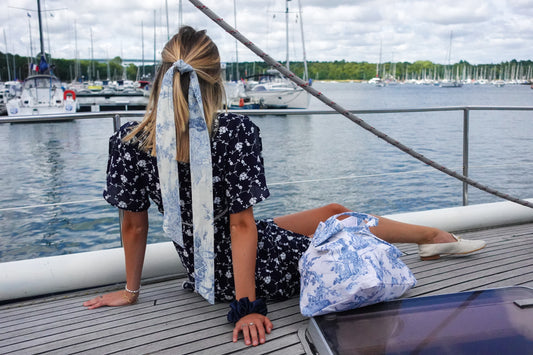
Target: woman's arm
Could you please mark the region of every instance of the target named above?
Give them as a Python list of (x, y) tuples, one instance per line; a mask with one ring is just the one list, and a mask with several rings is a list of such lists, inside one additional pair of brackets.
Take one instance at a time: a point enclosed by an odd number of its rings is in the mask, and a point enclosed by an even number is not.
[[(255, 272), (257, 252), (257, 243), (258, 239), (257, 230), (253, 214), (253, 206), (243, 211), (230, 215), (230, 221), (231, 243), (233, 266), (236, 300), (246, 297), (252, 302), (256, 300), (255, 287)], [(266, 341), (265, 332), (270, 333), (273, 325), (267, 317), (257, 313), (253, 313), (245, 316), (236, 323), (233, 332), (233, 342), (237, 342), (239, 331), (243, 332), (245, 343), (248, 345), (253, 344), (254, 346)]]
[(122, 226), (123, 245), (125, 254), (126, 278), (126, 287), (130, 290), (139, 290), (144, 259), (147, 241), (148, 227), (148, 210), (139, 212), (124, 211)]
[[(125, 257), (126, 279), (126, 286), (128, 290), (135, 291), (139, 290), (147, 240), (148, 226), (148, 211), (136, 212), (124, 211), (122, 226), (122, 234)], [(132, 293), (125, 290), (121, 290), (111, 293), (105, 294), (90, 300), (83, 303), (89, 310), (103, 306), (120, 306), (130, 304), (136, 302), (139, 293)]]
[(251, 207), (241, 212), (230, 215), (230, 227), (234, 278), (236, 298), (237, 300), (244, 297), (248, 297), (250, 301), (255, 301), (255, 271), (257, 252), (257, 230), (253, 215), (253, 210)]

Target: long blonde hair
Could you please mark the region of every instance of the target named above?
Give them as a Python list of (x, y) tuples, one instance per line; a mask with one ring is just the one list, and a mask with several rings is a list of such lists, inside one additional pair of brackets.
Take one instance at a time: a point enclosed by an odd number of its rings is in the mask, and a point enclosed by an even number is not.
[[(124, 140), (138, 139), (141, 148), (154, 156), (156, 155), (155, 132), (158, 99), (163, 77), (167, 70), (177, 61), (181, 59), (194, 68), (198, 76), (203, 103), (204, 115), (211, 136), (213, 123), (218, 110), (222, 108), (223, 100), (225, 96), (221, 73), (220, 59), (218, 48), (206, 34), (205, 30), (197, 31), (188, 26), (183, 26), (175, 36), (167, 42), (162, 52), (162, 63), (156, 75), (143, 121), (126, 136)], [(189, 120), (188, 93), (190, 80), (189, 74), (174, 74), (173, 85), (174, 118), (176, 129), (177, 145), (176, 160), (183, 162), (189, 162), (189, 133), (188, 124)]]

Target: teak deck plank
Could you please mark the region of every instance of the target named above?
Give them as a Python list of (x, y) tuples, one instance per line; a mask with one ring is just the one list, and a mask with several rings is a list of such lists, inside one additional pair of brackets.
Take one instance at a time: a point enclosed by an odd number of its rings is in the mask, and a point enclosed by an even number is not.
[[(274, 330), (267, 338), (267, 343), (255, 348), (245, 346), (241, 340), (237, 343), (231, 343), (231, 325), (224, 319), (228, 308), (226, 304), (209, 305), (198, 295), (181, 289), (182, 277), (177, 276), (173, 279), (151, 280), (143, 284), (143, 291), (138, 303), (132, 306), (115, 308), (102, 308), (90, 311), (83, 308), (82, 302), (103, 292), (119, 289), (124, 285), (116, 285), (8, 303), (0, 305), (0, 354), (17, 353), (23, 354), (51, 352), (55, 354), (88, 353), (104, 354), (109, 353), (134, 354), (154, 353), (183, 354), (191, 353), (198, 354), (305, 354), (297, 332), (307, 325), (307, 319), (300, 314), (297, 298), (269, 304), (269, 315), (274, 324)], [(417, 277), (418, 284), (404, 296), (413, 297), (509, 286), (533, 286), (533, 223), (506, 227), (460, 233), (465, 238), (488, 240), (488, 247), (481, 252), (465, 257), (448, 257), (433, 261), (422, 262), (418, 257), (416, 245), (398, 244), (404, 255), (403, 259)]]

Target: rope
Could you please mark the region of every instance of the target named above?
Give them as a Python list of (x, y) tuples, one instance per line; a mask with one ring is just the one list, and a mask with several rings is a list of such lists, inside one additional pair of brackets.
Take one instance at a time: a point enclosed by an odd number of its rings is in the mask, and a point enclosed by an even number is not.
[(309, 83), (301, 79), (281, 64), (268, 55), (212, 11), (208, 8), (199, 0), (188, 0), (207, 16), (221, 27), (227, 32), (247, 47), (264, 61), (276, 69), (285, 76), (312, 95), (336, 111), (349, 119), (364, 129), (390, 144), (420, 161), (434, 168), (474, 187), (509, 201), (517, 203), (527, 207), (533, 208), (533, 204), (525, 200), (517, 198), (494, 189), (469, 178), (433, 161), (373, 127), (326, 96), (309, 85)]

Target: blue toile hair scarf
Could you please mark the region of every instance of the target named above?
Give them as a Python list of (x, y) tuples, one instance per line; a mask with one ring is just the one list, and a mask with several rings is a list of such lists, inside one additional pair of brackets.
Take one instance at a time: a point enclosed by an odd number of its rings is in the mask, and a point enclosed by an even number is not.
[(164, 213), (163, 228), (167, 236), (183, 248), (182, 224), (180, 203), (178, 166), (176, 158), (176, 132), (174, 116), (173, 91), (173, 80), (176, 69), (181, 74), (190, 73), (190, 82), (188, 95), (189, 117), (189, 146), (192, 198), (193, 231), (194, 239), (194, 266), (195, 290), (210, 303), (214, 305), (214, 229), (211, 152), (209, 134), (204, 116), (202, 98), (197, 74), (191, 66), (180, 59), (171, 66), (164, 75), (158, 101), (156, 124), (156, 153)]

